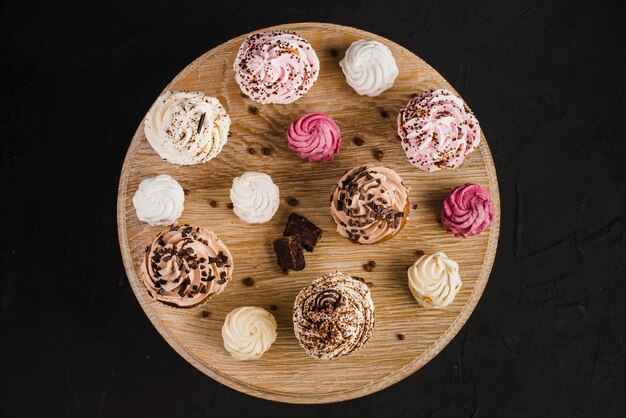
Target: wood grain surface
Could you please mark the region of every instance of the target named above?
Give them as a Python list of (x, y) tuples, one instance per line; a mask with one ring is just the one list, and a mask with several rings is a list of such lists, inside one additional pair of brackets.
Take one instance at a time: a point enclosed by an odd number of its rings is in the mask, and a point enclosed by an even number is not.
[[(458, 170), (425, 173), (416, 169), (407, 161), (396, 133), (396, 115), (412, 95), (431, 88), (453, 88), (431, 67), (405, 48), (376, 35), (349, 27), (317, 23), (299, 23), (270, 28), (289, 28), (306, 38), (316, 50), (321, 64), (320, 77), (305, 97), (289, 105), (259, 105), (241, 95), (231, 67), (238, 48), (247, 35), (237, 37), (211, 50), (189, 65), (164, 89), (169, 90), (197, 90), (218, 98), (230, 114), (232, 122), (230, 139), (221, 154), (207, 164), (183, 167), (162, 161), (146, 141), (141, 123), (133, 137), (122, 170), (118, 195), (118, 233), (126, 271), (136, 297), (155, 327), (175, 350), (203, 373), (230, 387), (258, 397), (291, 403), (326, 403), (363, 396), (389, 386), (419, 369), (443, 349), (461, 328), (477, 304), (488, 279), (496, 251), (500, 221), (500, 206), (497, 177), (485, 136), (479, 147)], [(145, 245), (162, 229), (138, 221), (131, 201), (141, 179), (163, 173), (171, 175), (187, 190), (185, 209), (179, 222), (205, 226), (219, 234), (232, 252), (235, 265), (234, 278), (222, 295), (192, 309), (176, 309), (151, 300), (137, 276)], [(315, 278), (334, 269), (364, 278), (370, 285), (376, 309), (376, 327), (372, 337), (363, 350), (333, 361), (321, 361), (308, 357), (293, 335), (292, 308), (296, 293)], [(383, 164), (396, 170), (410, 189), (411, 210), (409, 222), (397, 236), (388, 242), (371, 246), (355, 245), (338, 235), (328, 209), (328, 199), (342, 173), (356, 165), (374, 161), (373, 152), (383, 150)], [(393, 88), (374, 98), (358, 96), (346, 83), (338, 63), (351, 42), (361, 38), (378, 40), (389, 46), (401, 71)], [(406, 268), (417, 258), (416, 251), (443, 251), (459, 263), (463, 286), (453, 304), (446, 309), (427, 310), (418, 306), (407, 287)], [(220, 330), (226, 314), (238, 306), (264, 306), (276, 316), (279, 338), (261, 360), (244, 362), (233, 360), (223, 347)], [(490, 229), (472, 238), (453, 237), (438, 223), (443, 200), (452, 188), (468, 182), (488, 187), (494, 200), (495, 218)], [(342, 134), (342, 150), (331, 163), (308, 164), (288, 148), (285, 133), (291, 121), (316, 110), (327, 113), (339, 124)], [(246, 171), (268, 172), (280, 189), (281, 204), (272, 221), (261, 225), (243, 224), (227, 207), (232, 179)], [(271, 242), (281, 234), (289, 214), (294, 211), (304, 215), (325, 231), (315, 252), (306, 254), (306, 270), (284, 275), (277, 265)], [(362, 266), (372, 259), (378, 264), (373, 272), (366, 272)], [(254, 286), (245, 286), (243, 278), (254, 278)], [(292, 208), (286, 201), (293, 197), (300, 203)], [(355, 136), (365, 141), (361, 147), (352, 142)], [(268, 147), (270, 156), (261, 152)]]

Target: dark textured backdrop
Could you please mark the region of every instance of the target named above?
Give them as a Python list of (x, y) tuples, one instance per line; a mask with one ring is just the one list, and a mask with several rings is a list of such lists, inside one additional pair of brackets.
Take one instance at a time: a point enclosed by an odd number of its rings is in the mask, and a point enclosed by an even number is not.
[[(625, 155), (626, 88), (624, 1), (593, 2), (461, 1), (356, 2), (295, 0), (276, 8), (264, 2), (234, 0), (218, 3), (149, 1), (66, 5), (4, 2), (0, 11), (0, 135), (2, 139), (2, 210), (0, 305), (0, 417), (48, 417), (379, 416), (492, 417), (515, 416), (622, 416), (626, 415)], [(466, 326), (443, 352), (410, 378), (374, 395), (345, 403), (309, 407), (272, 403), (240, 394), (205, 377), (176, 354), (158, 334), (142, 311), (125, 279), (118, 246), (115, 214), (118, 177), (126, 150), (137, 125), (159, 92), (182, 68), (205, 51), (241, 33), (276, 24), (296, 21), (324, 21), (360, 27), (397, 41), (427, 61), (455, 86), (476, 112), (490, 144), (498, 171), (502, 204), (502, 231), (493, 273), (480, 304)]]

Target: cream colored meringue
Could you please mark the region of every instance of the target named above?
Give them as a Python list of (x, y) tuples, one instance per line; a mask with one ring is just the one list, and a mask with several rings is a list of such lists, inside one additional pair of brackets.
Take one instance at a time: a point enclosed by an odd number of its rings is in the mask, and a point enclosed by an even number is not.
[(389, 48), (385, 45), (377, 41), (359, 40), (352, 43), (346, 52), (344, 57), (339, 63), (346, 78), (347, 83), (359, 94), (373, 97), (379, 95), (386, 90), (392, 87), (399, 72), (396, 62)]
[(216, 98), (207, 96), (200, 92), (191, 92), (181, 91), (177, 92), (165, 91), (153, 104), (146, 117), (144, 124), (144, 130), (147, 140), (160, 157), (172, 163), (182, 165), (190, 165), (208, 162), (219, 154), (227, 141), (231, 121), (224, 108)]
[(417, 302), (426, 308), (438, 308), (448, 306), (454, 299), (462, 285), (459, 273), (459, 267), (457, 263), (449, 258), (444, 252), (439, 252), (432, 254), (426, 254), (419, 258), (407, 271), (409, 287)]
[(133, 197), (133, 203), (138, 219), (153, 226), (160, 225), (172, 225), (181, 215), (184, 209), (184, 190), (177, 181), (168, 175), (162, 174), (155, 177), (143, 179)]
[(251, 360), (260, 358), (271, 346), (277, 338), (277, 324), (273, 315), (264, 309), (257, 307), (239, 307), (230, 312), (226, 317), (222, 329), (222, 334), (225, 349), (230, 353), (233, 358), (240, 360)]
[(233, 205), (233, 211), (241, 220), (247, 223), (260, 223), (269, 222), (277, 210), (279, 205), (279, 190), (278, 185), (274, 184), (270, 176), (264, 173), (256, 172), (247, 172), (242, 175), (234, 179), (230, 192), (230, 198)]

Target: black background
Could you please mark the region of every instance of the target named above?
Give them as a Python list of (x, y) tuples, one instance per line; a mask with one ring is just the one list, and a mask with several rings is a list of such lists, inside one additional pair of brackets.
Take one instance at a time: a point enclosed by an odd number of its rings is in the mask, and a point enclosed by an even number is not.
[[(2, 216), (0, 304), (0, 417), (48, 417), (381, 416), (467, 417), (472, 416), (624, 416), (626, 412), (626, 371), (625, 198), (626, 40), (623, 2), (436, 1), (366, 2), (295, 0), (280, 6), (266, 2), (234, 0), (220, 3), (162, 1), (77, 3), (61, 2), (4, 2), (1, 11), (0, 135), (2, 139)], [(277, 404), (240, 394), (205, 377), (172, 350), (147, 320), (125, 279), (117, 240), (116, 195), (121, 163), (135, 129), (159, 92), (177, 73), (200, 54), (236, 35), (272, 25), (298, 21), (323, 21), (360, 27), (398, 42), (429, 62), (460, 92), (477, 114), (492, 150), (499, 177), (502, 208), (502, 229), (497, 257), (488, 286), (475, 313), (449, 346), (425, 367), (395, 386), (358, 400), (319, 406)]]

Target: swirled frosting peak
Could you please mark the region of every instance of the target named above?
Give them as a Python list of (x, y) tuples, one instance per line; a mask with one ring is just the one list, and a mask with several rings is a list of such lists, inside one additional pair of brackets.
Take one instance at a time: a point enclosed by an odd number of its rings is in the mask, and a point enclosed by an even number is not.
[(135, 208), (138, 219), (154, 226), (161, 225), (171, 225), (180, 217), (184, 208), (184, 190), (177, 181), (168, 175), (162, 174), (155, 177), (147, 178), (142, 181), (133, 197), (133, 204)]
[(391, 52), (387, 46), (377, 41), (359, 40), (352, 43), (346, 52), (345, 56), (339, 63), (346, 78), (347, 83), (360, 95), (377, 96), (386, 90), (392, 87), (399, 72), (396, 62)]
[(241, 360), (251, 360), (260, 358), (271, 346), (277, 338), (277, 324), (274, 316), (263, 308), (255, 307), (239, 307), (230, 312), (226, 317), (222, 329), (222, 334), (225, 349), (230, 353), (233, 358)]
[(300, 36), (290, 31), (280, 30), (252, 34), (241, 45), (234, 63), (235, 78), (243, 93), (255, 101), (264, 104), (272, 103), (281, 104), (291, 103), (303, 96), (312, 86), (317, 79), (320, 67), (318, 57), (309, 42)]
[(448, 306), (454, 299), (462, 285), (459, 273), (459, 267), (457, 263), (449, 258), (442, 252), (438, 252), (433, 254), (426, 254), (420, 257), (407, 271), (409, 288), (418, 303), (427, 308), (436, 308)]
[(279, 188), (272, 180), (270, 176), (264, 173), (256, 172), (246, 172), (242, 176), (234, 178), (230, 192), (230, 198), (233, 205), (233, 212), (243, 221), (249, 223), (260, 223), (269, 222), (279, 207)]
[(144, 130), (147, 140), (160, 157), (172, 163), (182, 165), (190, 165), (208, 162), (219, 154), (227, 141), (231, 122), (229, 117), (219, 100), (199, 92), (180, 91), (176, 92), (166, 91), (154, 102), (145, 119)]
[(468, 183), (453, 190), (444, 202), (441, 214), (441, 220), (444, 228), (458, 236), (468, 237), (478, 234), (489, 227), (494, 217), (492, 201), (488, 190), (478, 185)]
[(402, 178), (392, 169), (383, 166), (371, 165), (365, 165), (356, 167), (349, 171), (339, 180), (338, 185), (331, 197), (330, 212), (336, 223), (338, 232), (355, 243), (364, 244), (374, 244), (390, 238), (399, 232), (407, 221), (409, 206), (408, 191), (403, 182)]
[(292, 122), (287, 133), (288, 143), (289, 147), (297, 153), (302, 158), (308, 159), (309, 162), (316, 162), (332, 160), (334, 156), (339, 150), (341, 143), (340, 129), (331, 117), (323, 113), (319, 112), (305, 115), (296, 121)]
[(443, 169), (453, 169), (459, 167), (467, 155), (474, 151), (480, 143), (481, 136), (479, 124), (472, 112), (465, 105), (463, 100), (447, 89), (440, 89), (426, 92), (421, 95), (411, 99), (405, 108), (400, 111), (397, 121), (398, 131), (402, 146), (410, 162), (421, 170), (431, 172)]
[(156, 237), (146, 249), (141, 267), (141, 279), (149, 294), (158, 301), (178, 307), (190, 307), (204, 302), (206, 299), (221, 293), (232, 277), (233, 267), (233, 262), (231, 254), (226, 246), (216, 234), (204, 228), (187, 225), (171, 227), (160, 233)]
[(374, 306), (368, 286), (363, 282), (342, 273), (338, 272), (325, 275), (313, 281), (311, 285), (301, 290), (295, 300), (293, 312), (294, 332), (301, 345), (309, 355), (321, 359), (333, 359), (360, 349), (372, 335), (375, 321)]

